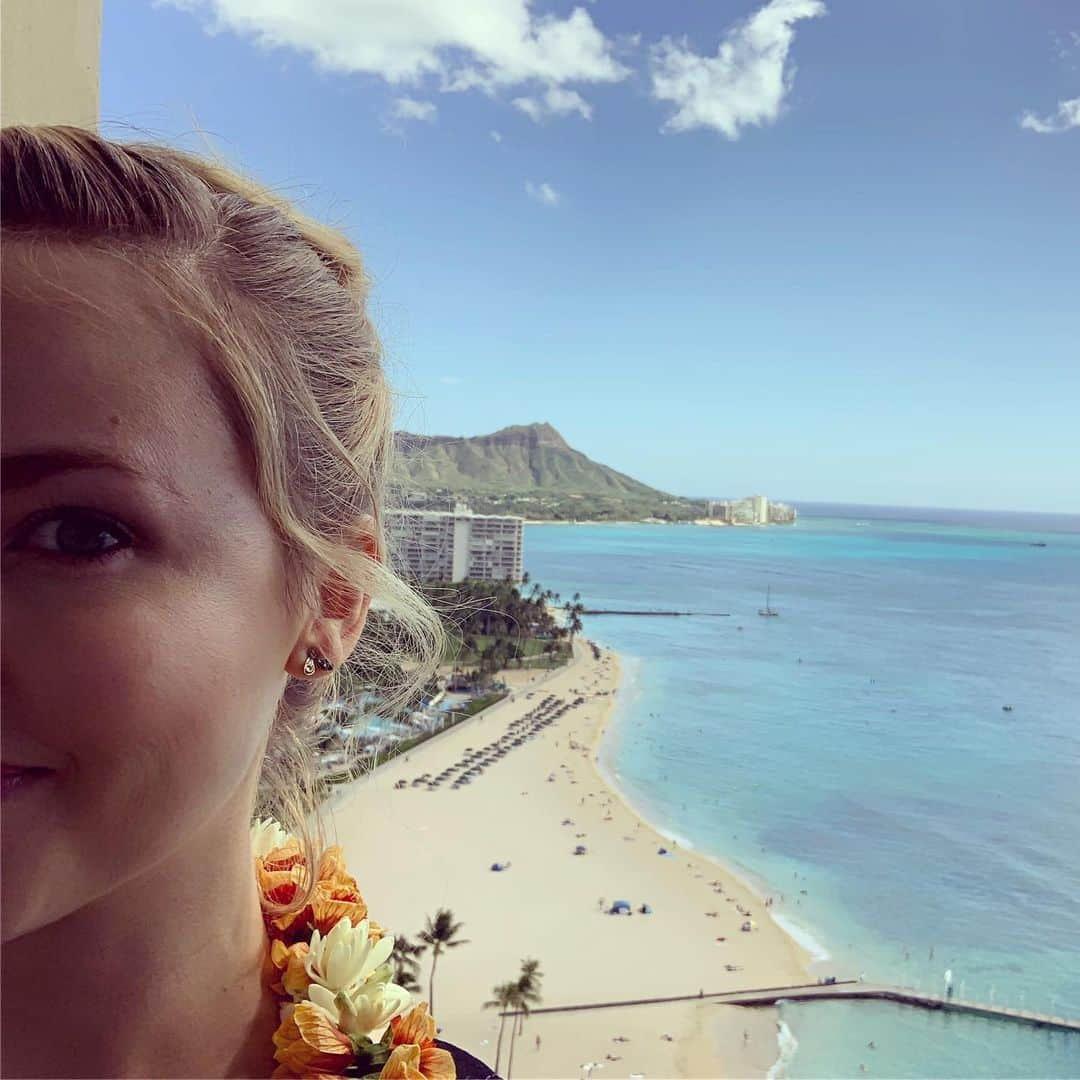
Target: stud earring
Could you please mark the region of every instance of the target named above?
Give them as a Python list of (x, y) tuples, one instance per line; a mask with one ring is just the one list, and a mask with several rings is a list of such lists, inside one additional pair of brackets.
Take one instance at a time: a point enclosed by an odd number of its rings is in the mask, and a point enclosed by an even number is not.
[(308, 676), (314, 675), (317, 668), (327, 672), (333, 671), (333, 665), (314, 648), (309, 648), (303, 667), (304, 674)]

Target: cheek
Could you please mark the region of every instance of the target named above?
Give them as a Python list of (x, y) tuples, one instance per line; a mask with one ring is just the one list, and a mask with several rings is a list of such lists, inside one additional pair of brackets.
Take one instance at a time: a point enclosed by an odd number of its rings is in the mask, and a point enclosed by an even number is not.
[(187, 584), (167, 589), (101, 588), (79, 600), (68, 592), (64, 606), (50, 610), (50, 597), (40, 595), (26, 630), (42, 655), (61, 658), (61, 678), (16, 678), (4, 695), (19, 715), (20, 727), (70, 762), (70, 771), (58, 792), (58, 810), (73, 833), (92, 839), (95, 870), (129, 871), (149, 854), (160, 854), (165, 835), (175, 843), (223, 808), (258, 766), (264, 741), (285, 681), (283, 666), (290, 642), (284, 611), (250, 591), (246, 603), (237, 602), (232, 590)]

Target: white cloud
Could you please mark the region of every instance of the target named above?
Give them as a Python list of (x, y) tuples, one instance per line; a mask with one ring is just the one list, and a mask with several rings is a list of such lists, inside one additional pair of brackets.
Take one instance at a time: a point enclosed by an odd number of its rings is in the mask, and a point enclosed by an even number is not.
[(437, 107), (433, 102), (422, 101), (407, 97), (402, 97), (395, 100), (391, 116), (396, 120), (416, 120), (426, 122), (433, 122), (437, 114)]
[(1073, 52), (1080, 44), (1080, 31), (1068, 31), (1065, 36), (1054, 34), (1052, 37), (1054, 52), (1059, 60), (1068, 60)]
[(437, 80), (442, 91), (478, 88), (488, 92), (534, 80), (553, 87), (572, 81), (599, 83), (620, 81), (630, 73), (615, 57), (613, 44), (598, 28), (585, 8), (577, 7), (567, 16), (532, 13), (529, 0), (469, 0), (468, 4), (440, 0), (296, 0), (170, 0), (176, 6), (202, 15), (209, 32), (231, 31), (266, 48), (290, 48), (312, 57), (317, 67), (330, 72), (376, 74), (391, 83), (417, 85), (429, 77)]
[(550, 184), (545, 181), (535, 185), (531, 180), (526, 182), (526, 190), (528, 195), (544, 205), (553, 207), (558, 205), (561, 199), (560, 193)]
[(1041, 134), (1060, 133), (1080, 126), (1080, 97), (1064, 100), (1058, 103), (1056, 114), (1041, 118), (1029, 109), (1023, 113), (1019, 122), (1021, 127)]
[(698, 128), (712, 128), (732, 140), (738, 139), (742, 128), (749, 125), (763, 126), (777, 120), (794, 78), (794, 67), (787, 62), (795, 34), (794, 23), (827, 14), (823, 0), (772, 0), (749, 17), (727, 29), (715, 57), (698, 56), (685, 38), (680, 41), (665, 38), (651, 49), (652, 92), (655, 99), (673, 103), (676, 109), (660, 129), (665, 132), (683, 132)]
[(539, 101), (530, 97), (519, 97), (512, 100), (513, 106), (526, 114), (535, 122), (539, 122), (543, 116), (543, 107)]
[(499, 143), (503, 142), (503, 136), (499, 131), (495, 130), (490, 130), (490, 136), (494, 142)]
[(546, 115), (555, 115), (577, 113), (587, 120), (592, 119), (592, 106), (576, 91), (557, 86), (549, 86), (541, 97), (524, 96), (513, 99), (512, 105), (528, 115), (535, 122), (540, 122)]

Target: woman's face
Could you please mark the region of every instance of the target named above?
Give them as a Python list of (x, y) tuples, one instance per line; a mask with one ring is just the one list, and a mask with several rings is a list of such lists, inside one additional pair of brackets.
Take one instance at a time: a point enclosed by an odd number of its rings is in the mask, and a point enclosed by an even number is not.
[[(3, 941), (16, 938), (76, 910), (177, 851), (200, 830), (226, 818), (246, 822), (268, 730), (305, 620), (288, 606), (282, 549), (258, 502), (247, 458), (223, 413), (202, 360), (144, 271), (113, 258), (60, 243), (43, 250), (18, 241), (3, 244), (3, 458), (2, 757), (6, 774), (3, 807)], [(11, 789), (9, 765), (50, 770)]]

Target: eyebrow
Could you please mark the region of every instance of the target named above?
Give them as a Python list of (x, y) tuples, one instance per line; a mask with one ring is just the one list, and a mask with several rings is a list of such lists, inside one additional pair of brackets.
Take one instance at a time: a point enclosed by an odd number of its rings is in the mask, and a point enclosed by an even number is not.
[(6, 455), (0, 459), (0, 489), (6, 491), (28, 487), (50, 477), (70, 471), (107, 468), (140, 478), (142, 473), (128, 463), (95, 450), (58, 448), (41, 450), (30, 453)]

